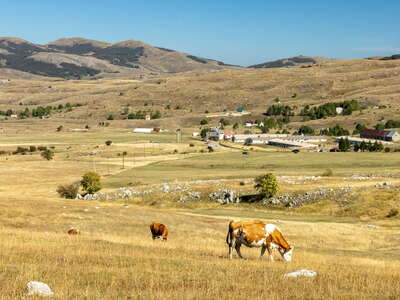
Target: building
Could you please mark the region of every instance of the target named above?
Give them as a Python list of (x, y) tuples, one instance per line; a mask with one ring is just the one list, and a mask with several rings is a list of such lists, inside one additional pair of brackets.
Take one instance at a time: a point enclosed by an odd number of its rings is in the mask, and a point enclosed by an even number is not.
[(268, 141), (268, 144), (273, 146), (277, 146), (285, 148), (293, 147), (302, 148), (317, 148), (318, 146), (319, 145), (305, 143), (303, 142), (290, 140), (284, 139), (273, 139)]
[(224, 133), (224, 139), (227, 140), (232, 140), (233, 135), (234, 137), (234, 133), (233, 131), (225, 130)]
[(151, 115), (150, 114), (146, 114), (145, 116), (145, 120), (151, 120)]
[(136, 133), (150, 133), (154, 131), (154, 129), (152, 128), (136, 128), (131, 132)]
[(211, 128), (211, 130), (206, 133), (206, 135), (205, 140), (208, 141), (210, 140), (215, 141), (223, 140), (224, 136), (224, 132), (218, 128), (214, 127), (216, 128)]
[[(341, 136), (343, 137), (338, 137), (336, 138), (336, 142), (339, 142), (341, 138), (342, 139), (348, 139), (349, 143), (353, 145), (357, 144), (358, 145), (359, 145), (364, 142), (366, 144), (370, 143), (372, 144), (376, 142), (376, 139), (370, 139), (362, 138), (347, 136)], [(385, 141), (381, 141), (382, 144), (385, 145), (389, 145), (393, 143), (391, 142)]]
[(373, 139), (378, 140), (387, 141), (391, 142), (400, 140), (400, 137), (397, 131), (389, 130), (366, 129), (365, 129), (360, 133), (360, 138), (369, 139)]

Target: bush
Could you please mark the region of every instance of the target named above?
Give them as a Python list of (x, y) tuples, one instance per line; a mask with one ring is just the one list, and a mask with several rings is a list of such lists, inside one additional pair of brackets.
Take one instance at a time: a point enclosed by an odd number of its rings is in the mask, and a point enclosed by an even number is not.
[(204, 125), (208, 124), (208, 120), (204, 119), (203, 118), (200, 122), (200, 125)]
[(385, 147), (384, 150), (384, 152), (389, 153), (391, 151), (389, 147)]
[(32, 145), (30, 147), (29, 145), (29, 150), (30, 152), (34, 152), (37, 151), (37, 147)]
[(18, 146), (17, 149), (12, 153), (15, 154), (20, 154), (25, 155), (26, 153), (27, 151), (28, 153), (28, 148), (26, 148)]
[(114, 119), (113, 115), (110, 114), (107, 118), (107, 120), (114, 120)]
[(264, 198), (271, 198), (275, 196), (279, 190), (279, 186), (275, 175), (271, 173), (267, 173), (269, 174), (258, 176), (260, 177), (256, 177), (255, 182), (255, 189), (260, 192), (261, 196), (262, 194)]
[(108, 146), (110, 146), (112, 143), (112, 141), (110, 140), (108, 140), (104, 143)]
[(59, 132), (63, 130), (63, 126), (61, 125), (57, 127), (56, 131)]
[(58, 186), (57, 191), (57, 192), (61, 197), (69, 199), (75, 199), (78, 193), (79, 189), (79, 183), (72, 183), (74, 184), (62, 185)]
[(42, 152), (41, 151), (41, 156), (45, 159), (49, 161), (53, 159), (54, 155), (54, 152), (48, 149), (46, 150)]
[(388, 218), (394, 217), (398, 215), (399, 213), (400, 212), (396, 209), (391, 209), (387, 215), (385, 216)]
[(48, 149), (47, 148), (46, 146), (38, 146), (38, 148), (36, 148), (40, 151), (44, 151)]
[(328, 168), (328, 169), (325, 170), (322, 174), (322, 176), (326, 177), (330, 177), (333, 176), (333, 172), (332, 170)]
[(189, 147), (194, 147), (195, 146), (192, 142), (191, 144), (190, 142)]
[(100, 175), (94, 172), (88, 172), (84, 174), (80, 183), (84, 191), (89, 194), (95, 193), (101, 189)]

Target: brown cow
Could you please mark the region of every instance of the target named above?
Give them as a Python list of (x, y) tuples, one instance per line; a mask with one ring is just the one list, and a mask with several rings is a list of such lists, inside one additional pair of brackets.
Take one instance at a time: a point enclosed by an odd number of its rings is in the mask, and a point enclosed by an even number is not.
[(72, 228), (70, 229), (66, 232), (70, 235), (80, 235), (80, 230), (78, 229)]
[(261, 259), (267, 249), (268, 251), (271, 262), (273, 260), (272, 249), (278, 249), (282, 257), (286, 261), (292, 261), (293, 246), (290, 246), (282, 234), (279, 228), (273, 224), (269, 224), (259, 221), (230, 221), (228, 229), (228, 233), (226, 239), (228, 246), (228, 255), (231, 260), (232, 256), (232, 249), (234, 245), (239, 258), (243, 258), (240, 251), (242, 243), (248, 247), (262, 247), (260, 257)]
[(150, 228), (153, 240), (158, 239), (162, 239), (163, 241), (167, 241), (168, 235), (168, 227), (165, 225), (160, 223), (154, 222), (150, 225)]

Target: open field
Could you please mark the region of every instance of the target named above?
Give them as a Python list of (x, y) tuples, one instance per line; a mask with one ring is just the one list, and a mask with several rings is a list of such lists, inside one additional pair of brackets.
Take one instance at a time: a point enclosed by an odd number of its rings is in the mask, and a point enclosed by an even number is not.
[[(55, 291), (57, 299), (240, 299), (244, 298), (269, 299), (396, 299), (400, 293), (400, 224), (398, 215), (390, 219), (385, 217), (390, 209), (399, 207), (400, 181), (398, 170), (400, 153), (301, 153), (250, 151), (250, 156), (243, 156), (239, 150), (221, 147), (215, 153), (199, 153), (207, 146), (184, 135), (184, 143), (175, 144), (175, 134), (139, 135), (109, 129), (103, 132), (29, 134), (7, 134), (1, 139), (0, 150), (13, 150), (18, 145), (36, 145), (55, 146), (55, 160), (45, 162), (37, 152), (26, 155), (0, 155), (0, 233), (1, 247), (0, 258), (2, 299), (27, 299), (25, 288), (27, 282), (34, 280), (46, 282)], [(113, 201), (84, 201), (61, 199), (56, 192), (57, 185), (78, 181), (84, 172), (94, 170), (101, 174), (105, 192), (132, 184), (138, 189), (157, 188), (161, 183), (170, 182), (176, 183), (212, 179), (192, 186), (208, 193), (226, 187), (246, 193), (254, 193), (252, 178), (271, 171), (278, 175), (282, 193), (305, 193), (320, 188), (339, 188), (352, 185), (352, 189), (345, 198), (354, 201), (344, 206), (340, 199), (330, 199), (297, 208), (275, 208), (254, 204), (241, 204), (223, 205), (203, 200), (196, 203), (178, 203), (172, 194), (157, 193)], [(294, 259), (291, 263), (262, 261), (258, 259), (259, 249), (242, 249), (247, 260), (228, 260), (225, 241), (227, 226), (229, 219), (259, 219), (278, 224), (291, 244), (295, 246)], [(153, 221), (163, 222), (170, 227), (170, 239), (165, 243), (151, 240), (148, 225)], [(282, 275), (300, 269), (310, 269), (318, 272), (317, 278), (299, 278), (285, 279)], [(137, 155), (127, 155), (124, 170), (117, 154), (123, 151)], [(67, 236), (66, 231), (72, 227), (80, 228), (81, 236)], [(390, 181), (392, 186), (382, 189), (374, 186), (384, 181)], [(328, 178), (319, 176), (329, 167), (334, 174)], [(109, 138), (115, 142), (107, 148), (103, 142)], [(97, 151), (95, 156), (87, 154), (93, 150)], [(149, 150), (143, 154), (143, 145)]]

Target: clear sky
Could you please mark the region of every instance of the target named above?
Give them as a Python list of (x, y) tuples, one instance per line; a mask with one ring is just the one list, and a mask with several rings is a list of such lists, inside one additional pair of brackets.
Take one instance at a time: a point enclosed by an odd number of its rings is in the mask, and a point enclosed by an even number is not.
[(82, 37), (110, 42), (114, 42), (131, 39), (144, 41), (153, 45), (182, 51), (198, 56), (215, 59), (234, 64), (248, 65), (285, 57), (298, 55), (323, 56), (338, 58), (351, 58), (400, 53), (400, 0), (283, 0), (279, 1), (257, 0), (240, 1), (232, 0), (88, 0), (0, 0), (0, 36), (15, 36), (37, 43), (47, 43), (61, 37)]

